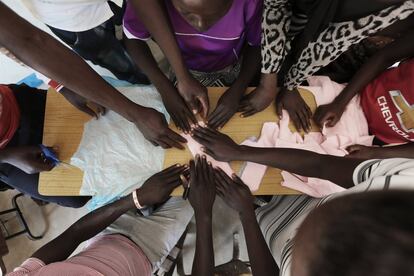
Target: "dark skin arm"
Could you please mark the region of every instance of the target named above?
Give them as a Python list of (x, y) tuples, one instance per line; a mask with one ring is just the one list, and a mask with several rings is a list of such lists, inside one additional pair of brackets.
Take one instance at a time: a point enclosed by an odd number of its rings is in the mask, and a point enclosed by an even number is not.
[(45, 171), (49, 171), (53, 169), (54, 165), (43, 156), (41, 148), (38, 146), (22, 146), (18, 147), (7, 147), (4, 149), (0, 150), (0, 163), (8, 164), (18, 168), (28, 174), (33, 174)]
[[(260, 68), (261, 60), (260, 47), (254, 47), (246, 44), (244, 51), (240, 74), (232, 85), (220, 98), (214, 111), (208, 116), (208, 125), (213, 128), (220, 128), (224, 126), (238, 110), (240, 102), (248, 86)], [(250, 114), (252, 111), (246, 108), (246, 115)]]
[[(41, 260), (46, 264), (66, 260), (81, 243), (93, 237), (98, 234), (111, 224), (123, 214), (129, 210), (136, 208), (133, 201), (132, 194), (98, 209), (84, 216), (76, 222), (60, 235), (36, 251), (32, 256)], [(137, 190), (138, 199), (142, 206), (151, 205), (164, 202), (175, 188), (181, 184), (180, 174), (186, 174), (186, 167), (175, 165), (153, 176), (146, 181), (141, 188)]]
[(414, 159), (414, 143), (408, 143), (403, 145), (380, 147), (372, 147), (360, 145), (353, 145), (348, 147), (347, 150), (349, 153), (348, 157), (352, 158), (367, 159), (376, 159), (399, 158), (409, 158)]
[(137, 14), (151, 34), (154, 39), (160, 47), (172, 66), (177, 78), (177, 88), (179, 92), (185, 100), (193, 113), (200, 113), (205, 119), (209, 111), (209, 102), (207, 93), (207, 89), (192, 77), (186, 66), (175, 38), (162, 0), (133, 0), (132, 2)]
[(177, 127), (181, 129), (185, 132), (189, 132), (191, 129), (191, 124), (197, 123), (194, 114), (189, 109), (173, 85), (160, 69), (151, 52), (151, 51), (146, 42), (136, 39), (126, 39), (125, 44), (128, 51), (134, 61), (143, 71), (149, 78), (156, 87), (160, 94), (166, 107)]
[(253, 204), (253, 197), (248, 187), (236, 175), (232, 175), (232, 179), (225, 174), (222, 170), (216, 170), (216, 176), (217, 194), (233, 209), (239, 213), (240, 218), (243, 228), (253, 275), (257, 276), (278, 275), (279, 269), (268, 247), (258, 224), (255, 214)]
[(318, 154), (310, 151), (284, 148), (258, 148), (238, 145), (226, 135), (211, 129), (205, 128), (196, 128), (194, 131), (194, 139), (204, 146), (205, 153), (220, 161), (248, 161), (273, 167), (303, 176), (319, 178), (329, 180), (345, 188), (349, 188), (353, 186), (353, 173), (356, 167), (362, 162), (361, 159), (347, 158)]
[(190, 187), (189, 200), (195, 212), (196, 228), (196, 247), (192, 270), (192, 275), (209, 276), (213, 275), (214, 263), (214, 255), (212, 235), (212, 210), (216, 195), (216, 189), (215, 184), (214, 171), (211, 165), (207, 163), (205, 156), (201, 157), (197, 155), (194, 163), (193, 159), (190, 163)]
[[(182, 137), (169, 129), (164, 117), (160, 113), (153, 109), (140, 106), (131, 101), (116, 90), (105, 81), (82, 60), (79, 56), (46, 33), (38, 29), (17, 15), (4, 4), (0, 2), (0, 45), (11, 51), (13, 55), (26, 64), (32, 67), (46, 76), (50, 77), (81, 96), (118, 113), (122, 116), (136, 125), (147, 139), (155, 145), (161, 145), (166, 148), (171, 147), (184, 148), (180, 143), (186, 142)], [(13, 25), (13, 29), (8, 27)]]
[(382, 49), (367, 61), (354, 76), (346, 87), (335, 99), (332, 103), (325, 105), (319, 106), (316, 111), (314, 117), (315, 122), (322, 127), (326, 122), (326, 126), (333, 127), (340, 119), (348, 104), (352, 99), (356, 95), (367, 85), (379, 75), (392, 65), (397, 62), (410, 57), (414, 57), (414, 45), (412, 42), (414, 39), (414, 31), (410, 31), (400, 38), (391, 43)]

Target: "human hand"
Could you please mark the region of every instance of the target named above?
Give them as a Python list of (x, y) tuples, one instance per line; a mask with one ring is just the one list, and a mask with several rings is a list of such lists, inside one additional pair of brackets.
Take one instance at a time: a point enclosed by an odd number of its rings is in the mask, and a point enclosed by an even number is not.
[(275, 83), (273, 88), (271, 88), (261, 84), (250, 93), (242, 98), (238, 110), (240, 112), (242, 112), (241, 117), (248, 117), (253, 115), (267, 108), (275, 99), (278, 92), (278, 89)]
[[(65, 87), (63, 87), (60, 92), (65, 98), (65, 99), (78, 109), (83, 112), (89, 115), (98, 119), (100, 115), (103, 116), (106, 112), (106, 111), (105, 107), (89, 101), (83, 97), (77, 94), (69, 89)], [(94, 106), (95, 110), (90, 107), (90, 105)]]
[(305, 132), (309, 132), (311, 125), (310, 120), (312, 116), (312, 113), (309, 107), (305, 102), (296, 88), (292, 91), (282, 90), (276, 99), (276, 111), (279, 117), (282, 118), (282, 109), (286, 109), (297, 130), (300, 131), (302, 128)]
[(195, 161), (193, 160), (190, 161), (190, 183), (189, 181), (190, 188), (189, 197), (189, 201), (192, 206), (194, 210), (196, 215), (207, 215), (211, 216), (212, 210), (216, 195), (216, 191), (214, 171), (211, 164), (206, 161), (206, 156), (200, 157), (198, 154)]
[(144, 136), (148, 140), (155, 146), (160, 146), (165, 149), (173, 147), (180, 149), (184, 149), (184, 146), (180, 143), (186, 143), (187, 141), (180, 135), (176, 133), (169, 128), (164, 116), (162, 114), (151, 108), (143, 108), (138, 112), (136, 112), (138, 118), (133, 120)]
[(188, 177), (189, 173), (188, 166), (176, 164), (150, 177), (141, 187), (137, 189), (137, 194), (138, 200), (142, 206), (145, 206), (163, 203), (168, 199), (173, 190), (177, 187), (182, 184), (181, 176)]
[(208, 125), (212, 128), (216, 129), (224, 126), (238, 110), (240, 100), (242, 95), (237, 88), (230, 87), (220, 98), (215, 109), (208, 117)]
[(195, 116), (189, 109), (184, 101), (174, 88), (164, 94), (163, 98), (162, 96), (163, 102), (173, 121), (177, 127), (187, 133), (191, 131), (191, 124), (196, 124), (197, 122)]
[(207, 118), (209, 110), (209, 101), (207, 88), (202, 85), (195, 79), (191, 75), (183, 80), (178, 80), (177, 85), (177, 89), (180, 94), (184, 99), (194, 115), (200, 113), (203, 118)]
[(346, 108), (339, 104), (334, 102), (330, 103), (331, 104), (322, 105), (317, 108), (313, 117), (318, 126), (321, 128), (326, 124), (327, 127), (334, 127), (338, 122), (341, 118)]
[(44, 156), (40, 147), (38, 146), (23, 146), (17, 147), (7, 148), (0, 151), (0, 161), (3, 163), (7, 163), (20, 169), (28, 174), (34, 174), (45, 171), (49, 171), (54, 168), (54, 164), (50, 161)]
[(234, 158), (240, 154), (240, 146), (233, 141), (230, 137), (224, 134), (210, 128), (196, 127), (193, 131), (193, 138), (203, 146), (203, 151), (215, 159), (220, 161), (224, 161), (228, 162), (234, 160)]
[(238, 212), (240, 216), (248, 212), (254, 212), (253, 197), (249, 189), (237, 175), (233, 174), (231, 179), (223, 170), (219, 169), (215, 169), (216, 185), (217, 193), (223, 200), (227, 205)]
[(346, 150), (350, 153), (345, 157), (360, 159), (374, 159), (379, 157), (375, 155), (377, 154), (376, 153), (381, 150), (381, 147), (373, 147), (361, 145), (351, 145), (346, 148)]

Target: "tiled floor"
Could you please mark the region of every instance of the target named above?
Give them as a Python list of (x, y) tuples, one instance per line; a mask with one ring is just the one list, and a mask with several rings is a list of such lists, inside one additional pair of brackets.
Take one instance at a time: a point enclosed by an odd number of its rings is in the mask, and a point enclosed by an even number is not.
[[(37, 206), (29, 197), (23, 197), (19, 202), (31, 228), (35, 234), (39, 234), (44, 233), (44, 238), (37, 241), (31, 241), (24, 235), (8, 240), (7, 242), (10, 252), (4, 259), (8, 271), (10, 271), (31, 255), (36, 250), (59, 234), (79, 218), (88, 212), (86, 208), (74, 209), (60, 207), (54, 204), (49, 204), (42, 207)], [(240, 256), (242, 260), (247, 260), (247, 253), (245, 249), (244, 237), (242, 233), (240, 224), (236, 213), (225, 206), (225, 205), (218, 197), (214, 207), (213, 226), (214, 244), (216, 264), (217, 265), (230, 261), (232, 257), (233, 233), (240, 232)], [(194, 252), (195, 232), (194, 223), (192, 223), (184, 245), (184, 267), (187, 274), (190, 274)], [(11, 207), (11, 197), (18, 192), (15, 191), (0, 192), (0, 210), (5, 210)], [(16, 219), (10, 218), (8, 225), (10, 231), (17, 230)]]

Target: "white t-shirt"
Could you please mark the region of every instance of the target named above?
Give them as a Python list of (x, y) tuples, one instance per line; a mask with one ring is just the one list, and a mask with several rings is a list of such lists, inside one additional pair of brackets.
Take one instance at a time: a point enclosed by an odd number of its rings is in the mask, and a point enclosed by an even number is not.
[(355, 193), (360, 193), (368, 191), (396, 189), (414, 189), (414, 159), (394, 158), (393, 159), (375, 160), (369, 160), (361, 163), (354, 171), (353, 179), (355, 186), (343, 192), (337, 193), (321, 198), (312, 198), (306, 195), (294, 196), (275, 196), (270, 203), (256, 211), (257, 218), (263, 234), (275, 260), (280, 268), (280, 276), (291, 276), (291, 268), (293, 241), (298, 229), (303, 221), (312, 210), (324, 203), (338, 197)]
[[(42, 22), (52, 27), (66, 31), (77, 32), (87, 31), (100, 25), (112, 17), (113, 13), (108, 4), (108, 0), (21, 0), (22, 2), (34, 16)], [(110, 0), (121, 8), (124, 1), (121, 0)]]

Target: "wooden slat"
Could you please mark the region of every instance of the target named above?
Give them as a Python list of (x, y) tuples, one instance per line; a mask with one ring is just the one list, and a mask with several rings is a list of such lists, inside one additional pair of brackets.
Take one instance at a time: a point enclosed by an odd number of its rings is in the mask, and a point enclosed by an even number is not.
[[(65, 100), (63, 96), (53, 91), (49, 91), (47, 98), (43, 143), (49, 146), (55, 146), (59, 148), (59, 156), (61, 160), (69, 163), (71, 157), (76, 151), (81, 139), (83, 131), (83, 125), (91, 118), (76, 109)], [(57, 196), (74, 195), (78, 195), (81, 187), (83, 175), (82, 171), (76, 168), (69, 166), (63, 165), (50, 172), (40, 174), (39, 185), (39, 192), (43, 195), (53, 195)], [(252, 136), (259, 137), (263, 122), (278, 121), (273, 105), (262, 112), (248, 118), (240, 118), (237, 113), (221, 131), (231, 136), (235, 141), (239, 143)], [(290, 194), (297, 194), (297, 192), (281, 186), (280, 183), (282, 179), (278, 169), (270, 168), (267, 171), (259, 190), (254, 194), (261, 195)], [(170, 149), (166, 151), (164, 167), (177, 163), (185, 164), (192, 158), (191, 154), (188, 150), (182, 151), (174, 149)], [(209, 88), (209, 93), (211, 104), (211, 110), (214, 108), (218, 99), (224, 92), (226, 88)], [(315, 102), (311, 93), (305, 90), (300, 90), (301, 94), (313, 111), (315, 108)], [(232, 162), (232, 167), (236, 173), (240, 170), (241, 162)], [(172, 194), (178, 196), (182, 194), (182, 189), (178, 188)], [(313, 125), (313, 130), (319, 130)], [(174, 130), (176, 130), (175, 126), (171, 125)], [(293, 131), (294, 126), (290, 126)]]

